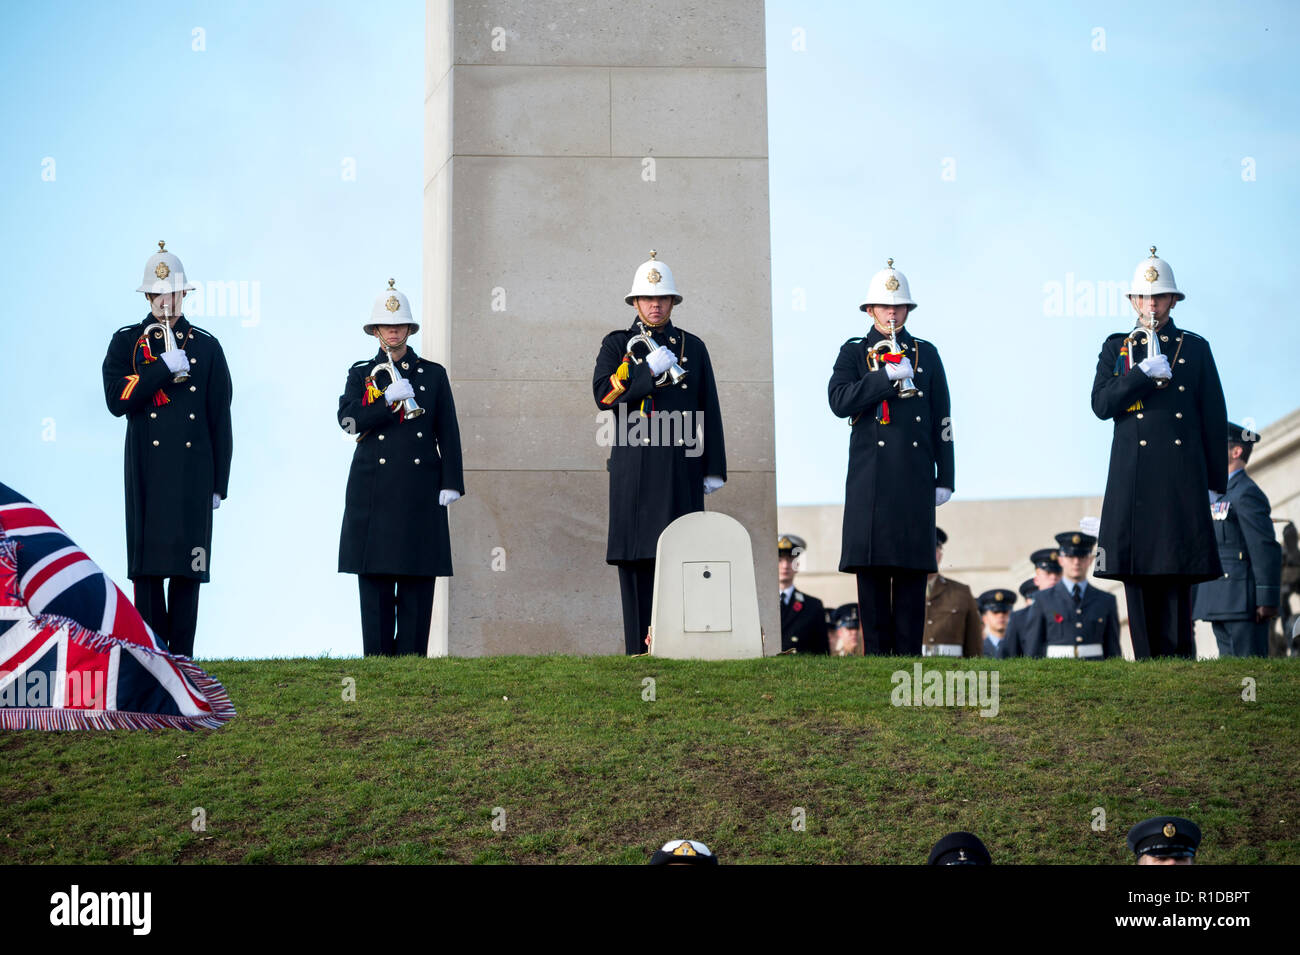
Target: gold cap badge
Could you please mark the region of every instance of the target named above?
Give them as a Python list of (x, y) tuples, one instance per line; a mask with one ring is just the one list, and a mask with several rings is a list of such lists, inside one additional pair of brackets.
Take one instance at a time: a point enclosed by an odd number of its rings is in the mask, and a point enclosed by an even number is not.
[(792, 549), (793, 545), (788, 536), (782, 536), (778, 542), (778, 549)]
[(1059, 556), (1059, 551), (1055, 550), (1051, 550), (1050, 559), (1054, 561), (1058, 560)]
[(1081, 543), (1081, 536), (1077, 533), (1072, 535), (1071, 540), (1072, 544), (1077, 544)]
[(394, 296), (390, 296), (385, 303), (385, 308), (391, 312), (397, 312), (400, 308), (400, 301)]
[[(1155, 267), (1149, 266), (1144, 273), (1144, 279), (1150, 283), (1154, 283), (1159, 277), (1159, 272)], [(1150, 258), (1156, 258), (1156, 248), (1154, 245), (1150, 247)]]
[(166, 279), (170, 273), (169, 266), (164, 262), (159, 262), (154, 271), (156, 276), (160, 279)]
[(651, 284), (658, 284), (662, 279), (661, 273), (656, 269), (652, 268), (647, 274), (647, 281)]
[(895, 291), (899, 288), (900, 284), (896, 276), (890, 276), (885, 283), (885, 288), (891, 292)]
[(995, 600), (998, 602), (1002, 602), (1005, 600), (1005, 596), (1003, 592), (998, 591), (995, 596)]
[(1166, 823), (1162, 831), (1165, 837), (1172, 838), (1177, 832), (1175, 825), (1172, 823)]
[(690, 842), (685, 841), (673, 850), (673, 855), (680, 856), (697, 856), (698, 852), (693, 847)]

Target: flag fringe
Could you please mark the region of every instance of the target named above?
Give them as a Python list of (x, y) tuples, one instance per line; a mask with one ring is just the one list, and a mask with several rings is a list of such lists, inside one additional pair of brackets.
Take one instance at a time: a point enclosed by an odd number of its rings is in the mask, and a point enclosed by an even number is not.
[(47, 708), (0, 708), (0, 730), (25, 730), (58, 731), (130, 729), (175, 729), (189, 731), (201, 728), (216, 729), (229, 720), (233, 713), (231, 708), (229, 715), (189, 716), (98, 710), (76, 710)]

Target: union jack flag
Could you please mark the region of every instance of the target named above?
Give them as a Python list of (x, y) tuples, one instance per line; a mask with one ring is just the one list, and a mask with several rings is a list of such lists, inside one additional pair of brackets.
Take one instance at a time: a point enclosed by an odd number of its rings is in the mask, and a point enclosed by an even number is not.
[(171, 656), (123, 593), (43, 510), (0, 482), (0, 728), (49, 730), (219, 727), (236, 714), (223, 686), (184, 656)]

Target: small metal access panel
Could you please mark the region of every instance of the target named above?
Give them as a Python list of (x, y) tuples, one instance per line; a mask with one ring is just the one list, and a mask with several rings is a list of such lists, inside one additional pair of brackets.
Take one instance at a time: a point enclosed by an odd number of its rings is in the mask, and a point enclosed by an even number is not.
[(684, 632), (707, 633), (729, 632), (733, 629), (732, 614), (731, 561), (695, 561), (683, 563), (683, 588)]

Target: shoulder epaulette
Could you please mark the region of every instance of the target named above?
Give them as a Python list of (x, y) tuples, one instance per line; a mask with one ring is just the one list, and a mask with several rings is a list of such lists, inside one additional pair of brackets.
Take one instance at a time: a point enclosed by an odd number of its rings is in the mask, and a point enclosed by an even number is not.
[(202, 328), (191, 324), (191, 330), (196, 333), (211, 339), (216, 340), (214, 335)]
[(1180, 332), (1185, 336), (1188, 336), (1192, 338), (1197, 340), (1206, 341), (1203, 337), (1196, 333), (1184, 329)]

